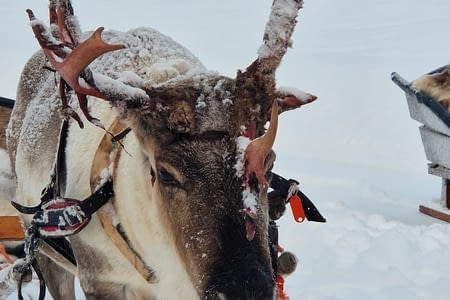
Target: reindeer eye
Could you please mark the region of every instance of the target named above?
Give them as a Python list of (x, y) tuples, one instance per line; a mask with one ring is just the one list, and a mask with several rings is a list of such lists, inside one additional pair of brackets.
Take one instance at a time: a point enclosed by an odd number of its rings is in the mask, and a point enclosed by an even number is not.
[(158, 176), (161, 183), (168, 185), (178, 185), (179, 183), (172, 174), (163, 169), (159, 169), (158, 172)]

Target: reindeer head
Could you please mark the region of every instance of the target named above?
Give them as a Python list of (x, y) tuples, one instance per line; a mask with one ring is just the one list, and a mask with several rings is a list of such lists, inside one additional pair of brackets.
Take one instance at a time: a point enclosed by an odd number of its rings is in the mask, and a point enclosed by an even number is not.
[[(273, 299), (275, 287), (268, 246), (268, 209), (267, 190), (270, 179), (268, 175), (275, 158), (272, 148), (276, 134), (279, 113), (313, 101), (316, 97), (305, 93), (276, 90), (275, 72), (291, 42), (290, 38), (295, 26), (297, 13), (303, 4), (303, 0), (282, 0), (273, 2), (272, 11), (257, 58), (245, 71), (238, 71), (235, 80), (209, 72), (189, 73), (150, 87), (131, 86), (90, 71), (88, 65), (99, 56), (106, 52), (121, 49), (122, 45), (110, 45), (101, 39), (102, 27), (85, 41), (79, 44), (79, 29), (73, 20), (73, 11), (69, 1), (50, 2), (51, 23), (58, 25), (57, 39), (29, 12), (34, 32), (48, 59), (61, 76), (62, 92), (68, 84), (76, 93), (88, 120), (94, 120), (86, 110), (87, 95), (107, 100), (118, 110), (119, 117), (127, 122), (139, 142), (148, 178), (148, 194), (158, 202), (159, 212), (163, 215), (179, 254), (199, 295), (206, 299)], [(270, 125), (266, 132), (265, 125), (269, 120)]]

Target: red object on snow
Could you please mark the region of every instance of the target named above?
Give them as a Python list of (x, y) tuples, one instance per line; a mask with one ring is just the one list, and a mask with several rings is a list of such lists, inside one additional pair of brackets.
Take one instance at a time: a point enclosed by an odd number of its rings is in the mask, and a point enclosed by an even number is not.
[(5, 246), (2, 244), (0, 244), (0, 255), (3, 255), (5, 260), (8, 264), (12, 264), (14, 262), (12, 258), (9, 255), (6, 250)]
[(305, 219), (305, 214), (304, 210), (300, 197), (296, 194), (294, 194), (289, 200), (289, 201), (292, 211), (295, 221), (299, 223), (303, 222)]

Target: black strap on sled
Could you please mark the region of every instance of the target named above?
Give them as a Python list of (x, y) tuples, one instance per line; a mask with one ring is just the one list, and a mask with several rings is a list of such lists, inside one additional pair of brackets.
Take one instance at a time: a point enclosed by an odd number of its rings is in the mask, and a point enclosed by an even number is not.
[(0, 96), (0, 106), (9, 108), (13, 108), (15, 101), (12, 99), (7, 98), (3, 97)]

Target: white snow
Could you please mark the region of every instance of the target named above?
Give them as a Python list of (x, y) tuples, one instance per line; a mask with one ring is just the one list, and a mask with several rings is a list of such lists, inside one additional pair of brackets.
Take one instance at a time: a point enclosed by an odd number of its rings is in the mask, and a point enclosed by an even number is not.
[[(245, 162), (244, 157), (246, 148), (247, 148), (251, 141), (248, 137), (243, 136), (239, 136), (236, 140), (237, 154), (237, 161), (234, 167), (236, 171), (237, 176), (241, 177), (244, 176), (245, 170)], [(242, 194), (243, 205), (245, 212), (252, 216), (256, 216), (258, 207), (257, 198), (253, 191), (248, 187), (244, 187)]]
[[(252, 141), (247, 137), (243, 136), (239, 136), (236, 140), (237, 154), (237, 162), (234, 168), (235, 168), (237, 176), (241, 177), (242, 176), (244, 175), (244, 158), (245, 150), (250, 143)], [(243, 127), (242, 132), (246, 131)]]
[[(277, 84), (298, 87), (318, 96), (318, 101), (281, 116), (275, 148), (277, 152), (276, 172), (300, 181), (300, 189), (309, 196), (328, 220), (326, 224), (305, 223), (296, 224), (288, 211), (280, 223), (280, 243), (299, 257), (298, 270), (286, 279), (286, 289), (292, 300), (348, 300), (371, 299), (450, 300), (450, 225), (420, 214), (417, 209), (419, 204), (439, 206), (441, 179), (427, 174), (427, 165), (418, 130), (419, 124), (410, 118), (404, 94), (390, 79), (390, 73), (395, 71), (410, 81), (450, 61), (450, 42), (446, 34), (450, 25), (448, 0), (421, 1), (417, 0), (374, 1), (344, 0), (305, 0), (293, 38), (293, 48), (289, 49), (277, 74)], [(76, 0), (74, 4), (82, 29), (91, 30), (101, 25), (123, 31), (132, 27), (151, 26), (170, 36), (191, 50), (208, 68), (233, 77), (238, 68), (243, 69), (256, 58), (272, 1), (251, 0), (209, 1), (158, 1), (130, 0), (126, 2)], [(25, 10), (31, 4), (5, 0), (1, 8), (2, 57), (0, 61), (0, 95), (13, 98), (21, 67), (34, 49), (39, 49), (27, 22)], [(33, 2), (32, 7), (38, 17), (45, 18), (47, 5), (45, 0)]]

